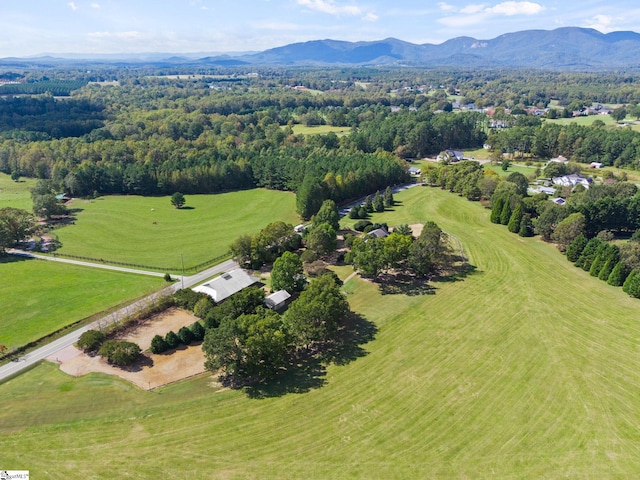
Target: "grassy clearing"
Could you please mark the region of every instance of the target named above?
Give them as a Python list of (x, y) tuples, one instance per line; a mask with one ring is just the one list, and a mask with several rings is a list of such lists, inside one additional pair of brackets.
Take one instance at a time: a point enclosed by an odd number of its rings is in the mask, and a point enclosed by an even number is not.
[(36, 180), (32, 179), (21, 178), (18, 182), (12, 181), (9, 175), (0, 172), (0, 208), (7, 207), (20, 208), (28, 211), (32, 211), (32, 202), (29, 190), (35, 186)]
[(46, 261), (18, 259), (14, 257), (0, 259), (0, 296), (2, 307), (0, 318), (0, 343), (10, 347), (17, 347), (33, 341), (102, 310), (109, 308), (129, 299), (134, 299), (159, 288), (164, 284), (163, 279), (108, 271)]
[(280, 220), (295, 224), (298, 220), (295, 210), (295, 197), (293, 193), (257, 189), (214, 195), (187, 195), (185, 208), (178, 210), (171, 206), (169, 197), (110, 196), (92, 200), (75, 200), (71, 207), (81, 209), (74, 225), (69, 225), (54, 231), (62, 243), (61, 253), (174, 269), (181, 269), (181, 252), (186, 267), (198, 264), (225, 253), (230, 245), (239, 235), (255, 233), (272, 221)]
[(511, 164), (506, 171), (503, 171), (501, 165), (495, 165), (485, 164), (483, 168), (491, 170), (495, 172), (499, 175), (505, 177), (509, 175), (514, 172), (518, 172), (523, 174), (526, 176), (535, 173), (536, 169), (536, 166), (515, 165)]
[[(435, 283), (435, 295), (380, 295), (376, 285), (354, 278), (345, 285), (351, 306), (378, 327), (376, 338), (354, 353), (355, 361), (278, 385), (263, 399), (250, 399), (245, 393), (217, 389), (206, 376), (147, 393), (117, 379), (97, 374), (75, 379), (58, 372), (54, 366), (46, 364), (0, 386), (4, 406), (0, 412), (0, 464), (25, 465), (38, 477), (52, 475), (102, 479), (124, 474), (133, 478), (171, 477), (218, 478), (539, 478), (636, 478), (640, 470), (640, 323), (640, 302), (573, 267), (554, 248), (535, 239), (523, 239), (489, 222), (487, 209), (437, 188), (417, 187), (396, 195), (402, 206), (376, 217), (392, 225), (435, 220), (444, 230), (460, 238), (476, 271), (462, 281)], [(295, 386), (298, 393), (277, 394)]]
[(301, 124), (297, 124), (293, 126), (293, 130), (294, 134), (315, 135), (320, 134), (325, 135), (331, 132), (335, 133), (338, 137), (342, 136), (347, 135), (351, 132), (351, 127), (337, 127), (329, 125), (310, 126), (306, 126)]

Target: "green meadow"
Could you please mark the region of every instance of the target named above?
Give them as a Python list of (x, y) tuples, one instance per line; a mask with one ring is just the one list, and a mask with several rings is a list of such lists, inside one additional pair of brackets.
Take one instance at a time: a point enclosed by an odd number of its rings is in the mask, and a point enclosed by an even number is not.
[(257, 189), (213, 195), (186, 195), (186, 205), (181, 209), (173, 208), (168, 197), (110, 196), (101, 197), (94, 200), (74, 200), (69, 207), (79, 210), (74, 224), (53, 231), (62, 243), (61, 253), (127, 263), (145, 265), (175, 271), (181, 268), (181, 254), (186, 268), (193, 266), (226, 253), (231, 243), (240, 235), (256, 233), (270, 222), (279, 220), (294, 224), (299, 221), (295, 209), (295, 197), (294, 193)]
[(331, 132), (335, 133), (338, 137), (346, 135), (351, 132), (351, 127), (338, 127), (329, 125), (307, 126), (301, 124), (297, 124), (293, 126), (293, 130), (294, 134), (314, 135), (319, 134), (325, 135)]
[(640, 472), (640, 302), (575, 268), (555, 248), (536, 239), (523, 239), (488, 221), (488, 212), (480, 205), (439, 189), (416, 187), (396, 195), (396, 209), (373, 217), (392, 225), (432, 220), (461, 241), (474, 268), (465, 278), (432, 283), (433, 293), (424, 295), (409, 286), (399, 286), (398, 293), (382, 294), (376, 284), (356, 278), (343, 286), (352, 308), (362, 316), (360, 328), (371, 335), (336, 364), (311, 366), (258, 391), (237, 391), (220, 388), (208, 374), (147, 393), (114, 377), (94, 374), (76, 379), (60, 372), (54, 364), (44, 364), (0, 386), (0, 466), (27, 469), (37, 478), (109, 478), (312, 479), (357, 478), (636, 478)]
[(18, 182), (12, 181), (9, 175), (0, 172), (0, 208), (7, 207), (19, 208), (32, 212), (32, 202), (29, 190), (35, 186), (36, 180), (27, 178), (20, 178)]
[(0, 316), (0, 343), (10, 348), (20, 346), (43, 337), (57, 330), (128, 300), (132, 300), (158, 289), (164, 285), (163, 279), (39, 260), (27, 260), (14, 257), (0, 258), (0, 302), (2, 309)]

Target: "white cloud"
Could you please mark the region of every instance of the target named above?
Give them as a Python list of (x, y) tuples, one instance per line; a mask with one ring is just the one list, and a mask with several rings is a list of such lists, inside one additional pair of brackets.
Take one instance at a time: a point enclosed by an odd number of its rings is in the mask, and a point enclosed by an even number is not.
[(333, 0), (297, 0), (298, 4), (306, 7), (310, 9), (329, 14), (334, 15), (346, 14), (349, 15), (360, 15), (362, 12), (361, 8), (356, 5), (339, 5)]
[(101, 5), (97, 3), (93, 3), (92, 2), (91, 7), (95, 9), (100, 9), (101, 7)]
[(522, 2), (508, 1), (486, 9), (485, 11), (490, 14), (495, 14), (511, 16), (516, 15), (534, 15), (541, 12), (546, 8), (541, 5), (536, 3), (526, 1)]
[(110, 38), (129, 40), (138, 39), (143, 37), (143, 33), (135, 31), (117, 32), (110, 32), (106, 31), (104, 32), (93, 32), (88, 34), (89, 37), (93, 39)]
[(74, 2), (70, 2), (67, 4), (72, 11), (76, 11), (78, 8)]
[(467, 14), (475, 14), (480, 12), (484, 10), (485, 9), (485, 5), (479, 4), (470, 4), (472, 5), (468, 5), (460, 10), (460, 13)]
[(378, 20), (379, 18), (379, 16), (371, 12), (368, 12), (363, 18), (363, 20), (371, 22), (374, 22)]
[(457, 8), (455, 6), (448, 4), (444, 2), (441, 2), (437, 4), (441, 11), (453, 11)]

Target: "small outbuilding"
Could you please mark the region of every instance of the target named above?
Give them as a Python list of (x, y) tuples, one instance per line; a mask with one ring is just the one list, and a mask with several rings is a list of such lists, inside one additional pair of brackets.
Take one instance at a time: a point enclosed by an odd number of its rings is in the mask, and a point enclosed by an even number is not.
[(274, 310), (278, 310), (285, 306), (287, 302), (292, 296), (285, 290), (280, 290), (271, 294), (265, 298), (264, 302), (266, 307)]

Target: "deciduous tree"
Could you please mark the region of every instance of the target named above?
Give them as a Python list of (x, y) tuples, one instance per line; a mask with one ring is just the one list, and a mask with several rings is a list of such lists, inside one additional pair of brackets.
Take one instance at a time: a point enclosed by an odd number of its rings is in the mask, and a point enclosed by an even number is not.
[(304, 275), (302, 262), (299, 256), (291, 252), (284, 252), (282, 256), (275, 260), (271, 274), (271, 286), (273, 291), (281, 290), (285, 290), (289, 292), (299, 291), (303, 289), (306, 282)]

